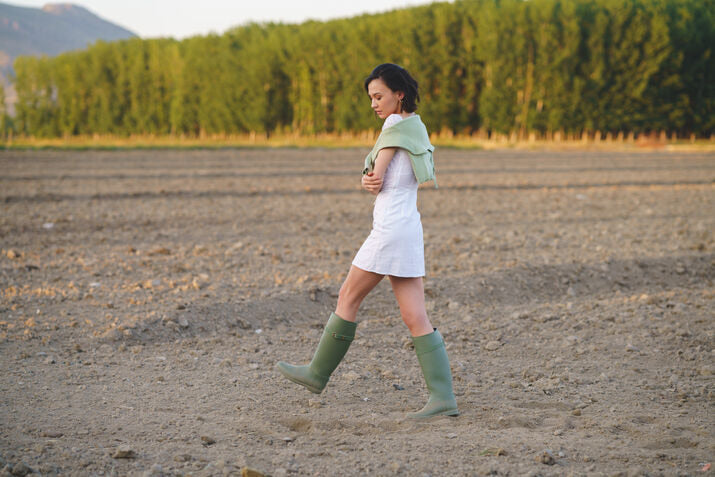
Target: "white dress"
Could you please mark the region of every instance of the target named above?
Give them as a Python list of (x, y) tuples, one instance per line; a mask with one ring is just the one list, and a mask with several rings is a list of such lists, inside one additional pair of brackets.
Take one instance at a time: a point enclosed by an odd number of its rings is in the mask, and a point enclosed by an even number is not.
[[(421, 277), (425, 275), (423, 233), (420, 215), (417, 208), (417, 197), (418, 183), (412, 168), (411, 160), (405, 150), (399, 148), (389, 164), (383, 179), (383, 185), (375, 200), (373, 214), (373, 225), (372, 230), (353, 260), (352, 264), (360, 269), (380, 274), (401, 277)], [(392, 114), (385, 119), (382, 130), (404, 119), (399, 114)]]

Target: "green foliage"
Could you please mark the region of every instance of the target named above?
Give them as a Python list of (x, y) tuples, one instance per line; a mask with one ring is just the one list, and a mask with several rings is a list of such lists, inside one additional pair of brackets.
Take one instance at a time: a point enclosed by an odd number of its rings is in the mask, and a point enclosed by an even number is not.
[(0, 82), (0, 138), (5, 138), (9, 134), (11, 127), (11, 121), (9, 116), (7, 112), (6, 101), (6, 96), (3, 84), (4, 83)]
[(710, 135), (714, 129), (715, 86), (712, 47), (715, 43), (715, 10), (712, 0), (459, 0), (454, 3), (442, 3), (325, 22), (307, 22), (300, 25), (250, 24), (216, 35), (190, 38), (182, 41), (133, 39), (112, 43), (98, 42), (86, 50), (68, 53), (52, 58), (19, 58), (15, 63), (17, 95), (16, 126), (19, 132), (42, 137), (88, 134), (167, 134), (197, 136), (254, 132), (265, 134), (295, 132), (303, 134), (355, 132), (377, 129), (379, 123), (372, 114), (361, 82), (376, 64), (393, 61), (406, 67), (419, 81), (422, 101), (419, 110), (430, 130), (454, 133), (471, 133), (478, 130), (523, 136), (531, 134), (670, 130), (682, 134)]

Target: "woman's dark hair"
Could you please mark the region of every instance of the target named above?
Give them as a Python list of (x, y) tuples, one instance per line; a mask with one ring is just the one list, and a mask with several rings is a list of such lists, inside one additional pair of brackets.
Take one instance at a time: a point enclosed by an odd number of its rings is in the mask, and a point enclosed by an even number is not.
[(403, 68), (395, 64), (390, 63), (386, 63), (375, 67), (369, 76), (365, 79), (364, 86), (367, 92), (369, 84), (374, 80), (379, 78), (394, 92), (400, 91), (404, 93), (404, 97), (402, 103), (402, 107), (405, 112), (412, 112), (416, 111), (419, 98), (417, 81)]

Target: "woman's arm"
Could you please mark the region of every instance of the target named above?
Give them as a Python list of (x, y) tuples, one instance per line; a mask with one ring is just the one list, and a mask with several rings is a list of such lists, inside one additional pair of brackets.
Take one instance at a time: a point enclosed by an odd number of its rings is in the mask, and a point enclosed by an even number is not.
[(397, 147), (384, 148), (379, 151), (375, 160), (375, 165), (372, 172), (362, 176), (362, 187), (370, 192), (374, 194), (378, 194), (382, 187), (384, 175), (390, 162), (394, 156), (397, 150)]

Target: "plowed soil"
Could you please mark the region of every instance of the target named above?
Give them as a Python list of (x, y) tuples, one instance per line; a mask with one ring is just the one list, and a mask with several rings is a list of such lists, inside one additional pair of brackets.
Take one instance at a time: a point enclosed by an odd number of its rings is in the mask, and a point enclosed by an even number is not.
[(437, 148), (438, 189), (423, 185), (418, 196), (425, 238), (427, 308), (431, 319), (446, 339), (461, 416), (413, 423), (404, 414), (420, 408), (428, 397), (419, 367), (387, 279), (368, 297), (361, 308), (356, 340), (323, 394), (314, 395), (282, 378), (275, 370), (276, 361), (309, 362), (354, 254), (370, 231), (373, 196), (359, 189), (363, 149), (56, 151), (2, 151), (0, 161), (0, 475), (240, 475), (248, 467), (270, 476), (303, 475), (697, 475), (715, 455), (714, 423), (715, 157), (712, 153), (581, 151), (462, 151)]

